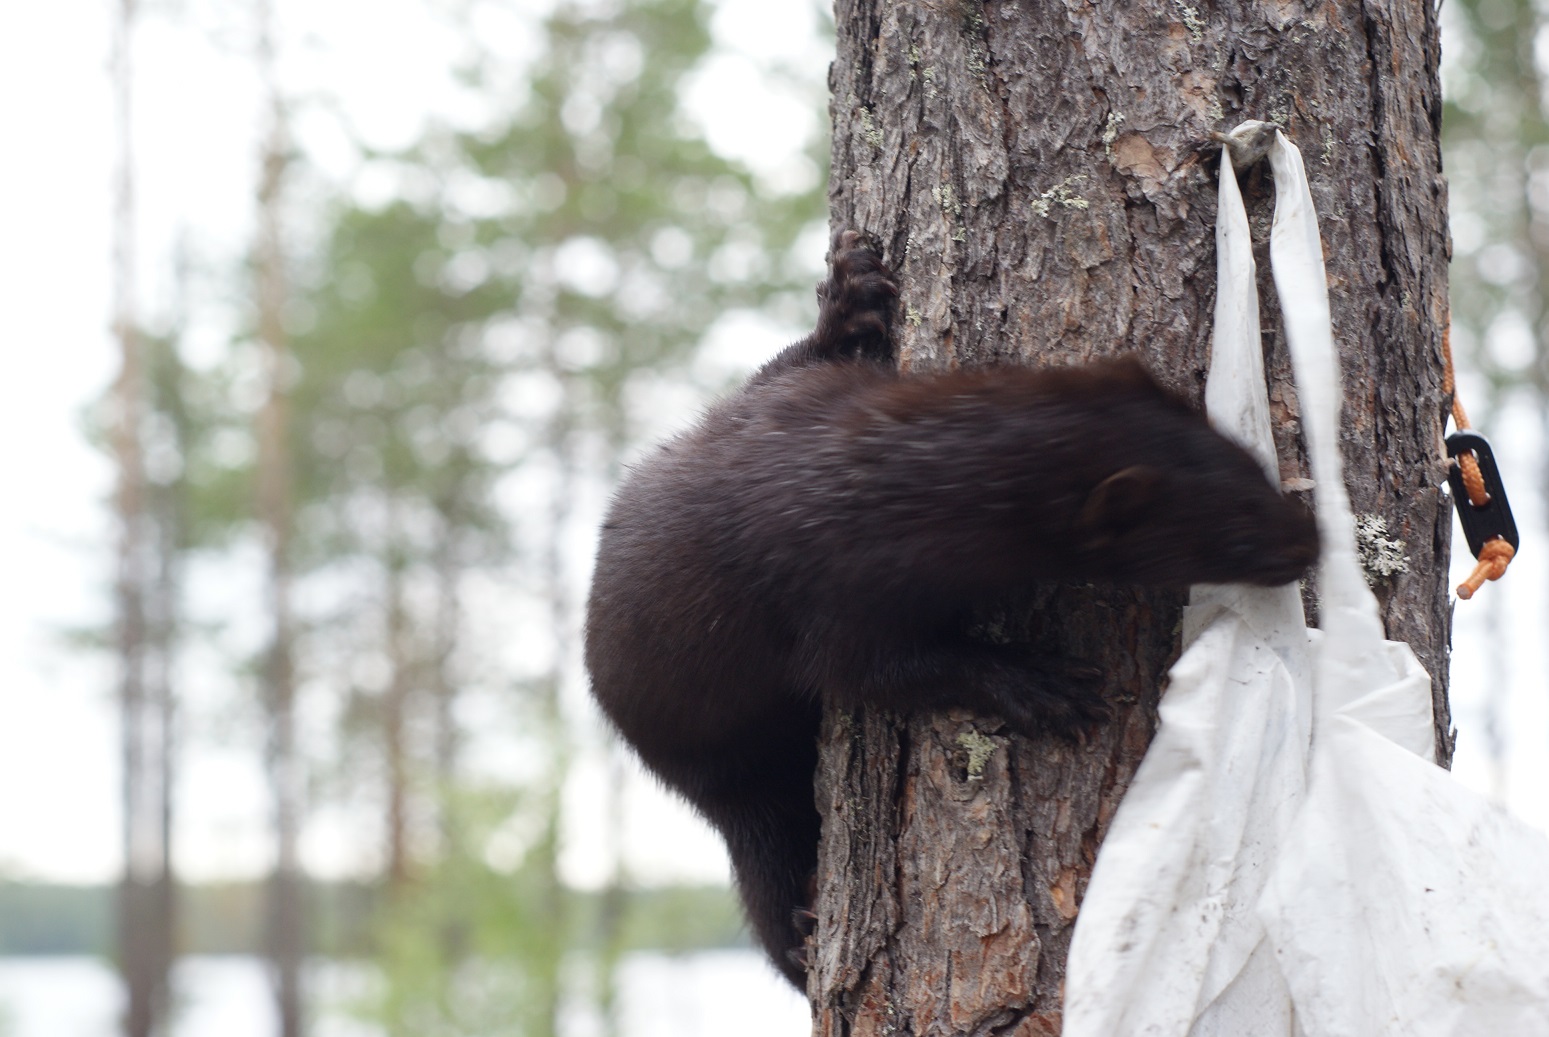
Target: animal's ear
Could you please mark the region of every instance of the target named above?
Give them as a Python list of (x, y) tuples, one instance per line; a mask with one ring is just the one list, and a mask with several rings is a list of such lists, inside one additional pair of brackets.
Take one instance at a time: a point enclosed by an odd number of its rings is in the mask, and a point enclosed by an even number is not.
[(1076, 524), (1090, 547), (1100, 547), (1135, 528), (1145, 520), (1156, 504), (1163, 490), (1163, 477), (1159, 469), (1138, 465), (1123, 469), (1100, 482), (1090, 493), (1083, 505)]
[(1098, 362), (1102, 367), (1111, 383), (1126, 385), (1137, 392), (1152, 396), (1191, 413), (1197, 410), (1186, 399), (1160, 383), (1136, 353), (1127, 353)]
[(1099, 361), (1109, 368), (1115, 380), (1122, 380), (1140, 386), (1157, 387), (1157, 382), (1137, 353), (1126, 353)]

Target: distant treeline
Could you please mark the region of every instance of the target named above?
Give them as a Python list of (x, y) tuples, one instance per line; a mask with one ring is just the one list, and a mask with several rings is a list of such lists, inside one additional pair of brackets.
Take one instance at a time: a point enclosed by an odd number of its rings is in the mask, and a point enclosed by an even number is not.
[[(115, 887), (0, 882), (0, 955), (111, 954), (116, 891)], [(621, 941), (625, 950), (650, 949), (672, 951), (749, 945), (734, 897), (725, 887), (676, 887), (628, 892), (622, 903)], [(262, 951), (264, 888), (259, 882), (188, 886), (178, 892), (178, 951), (188, 954), (256, 954)], [(379, 888), (363, 883), (312, 883), (307, 890), (310, 945), (316, 954), (349, 957), (370, 954), (373, 948), (373, 918), (381, 896)], [(569, 892), (563, 916), (576, 935), (576, 945), (585, 947), (595, 942), (604, 910), (614, 910), (600, 894)]]

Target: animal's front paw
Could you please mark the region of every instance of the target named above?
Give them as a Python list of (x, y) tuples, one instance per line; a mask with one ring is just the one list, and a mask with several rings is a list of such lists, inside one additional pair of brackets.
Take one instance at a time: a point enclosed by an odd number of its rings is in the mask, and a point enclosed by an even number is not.
[(1054, 659), (1029, 655), (1016, 660), (1015, 668), (990, 685), (990, 710), (1000, 715), (1011, 728), (1025, 735), (1036, 736), (1049, 734), (1084, 743), (1110, 716), (1110, 708), (1102, 694), (1104, 673), (1101, 669), (1074, 659)]
[(881, 257), (879, 247), (871, 238), (853, 230), (842, 230), (833, 237), (829, 254), (830, 276), (817, 288), (821, 304), (818, 335), (837, 352), (882, 355), (888, 350), (891, 309), (899, 290)]

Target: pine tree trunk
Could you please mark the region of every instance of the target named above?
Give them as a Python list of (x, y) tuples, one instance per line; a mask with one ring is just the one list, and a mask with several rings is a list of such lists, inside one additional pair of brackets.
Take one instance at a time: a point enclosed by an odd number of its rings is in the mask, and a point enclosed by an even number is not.
[[(837, 59), (832, 68), (831, 220), (876, 234), (902, 286), (896, 332), (906, 369), (1008, 360), (1061, 363), (1138, 351), (1168, 386), (1201, 401), (1214, 305), (1215, 132), (1250, 118), (1278, 120), (1303, 151), (1322, 222), (1335, 325), (1347, 387), (1343, 437), (1347, 481), (1357, 514), (1377, 514), (1405, 545), (1409, 571), (1377, 583), (1390, 637), (1408, 641), (1433, 674), (1440, 756), (1451, 758), (1446, 691), (1448, 512), (1438, 489), (1444, 477), (1440, 343), (1447, 317), (1445, 188), (1440, 169), (1437, 23), (1430, 3), (1370, 0), (1342, 4), (1217, 2), (883, 4), (879, 0), (839, 0)], [(810, 985), (820, 1034), (1058, 1034), (1066, 953), (1098, 845), (1153, 732), (1160, 689), (1175, 652), (1181, 594), (1089, 585), (1036, 588), (1028, 626), (1036, 644), (1101, 664), (1115, 716), (1087, 745), (1014, 738), (995, 718), (961, 714), (903, 717), (868, 712), (827, 717), (816, 794), (824, 819), (817, 934)], [(1307, 476), (1267, 263), (1262, 261), (1265, 337), (1283, 478)], [(1273, 194), (1266, 170), (1244, 177), (1256, 237), (1266, 241)]]

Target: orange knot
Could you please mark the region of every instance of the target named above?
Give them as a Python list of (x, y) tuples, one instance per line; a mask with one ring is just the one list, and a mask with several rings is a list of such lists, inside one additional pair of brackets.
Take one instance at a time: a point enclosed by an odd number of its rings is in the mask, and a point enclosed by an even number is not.
[(1457, 589), (1458, 597), (1467, 601), (1487, 581), (1499, 579), (1506, 571), (1510, 561), (1515, 553), (1515, 549), (1504, 538), (1496, 537), (1482, 545), (1476, 566), (1471, 574)]

